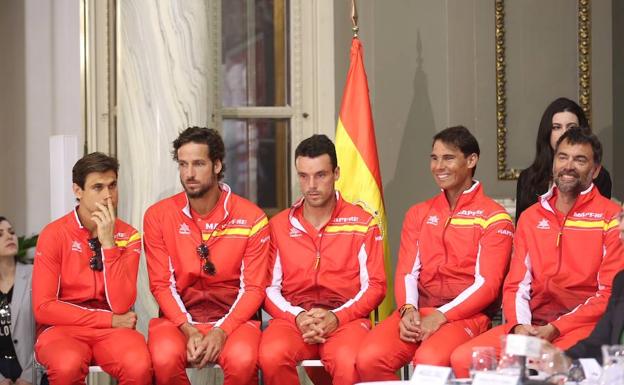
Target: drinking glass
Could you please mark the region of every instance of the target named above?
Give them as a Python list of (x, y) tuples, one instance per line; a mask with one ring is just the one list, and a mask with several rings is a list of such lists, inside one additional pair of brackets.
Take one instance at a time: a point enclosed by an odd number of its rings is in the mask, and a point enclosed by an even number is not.
[(483, 371), (492, 371), (496, 370), (497, 364), (497, 359), (495, 349), (494, 347), (487, 346), (478, 346), (472, 348), (472, 358), (470, 370), (470, 376), (474, 379), (476, 372)]

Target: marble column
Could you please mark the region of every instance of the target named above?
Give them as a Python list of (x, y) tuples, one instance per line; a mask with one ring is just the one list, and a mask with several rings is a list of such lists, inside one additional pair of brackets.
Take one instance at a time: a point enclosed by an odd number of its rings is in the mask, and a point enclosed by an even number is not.
[[(150, 205), (181, 190), (176, 166), (171, 156), (172, 142), (180, 131), (189, 126), (195, 125), (206, 126), (210, 122), (211, 90), (211, 60), (215, 58), (210, 49), (210, 26), (213, 2), (201, 0), (169, 0), (165, 1), (125, 0), (119, 3), (118, 16), (119, 28), (118, 51), (118, 109), (117, 150), (120, 163), (120, 216), (141, 230), (143, 214)], [(146, 335), (149, 318), (157, 315), (157, 306), (149, 290), (144, 255), (140, 267), (136, 310), (139, 316), (138, 328)], [(191, 379), (194, 385), (207, 380), (200, 381), (197, 373), (193, 373)]]

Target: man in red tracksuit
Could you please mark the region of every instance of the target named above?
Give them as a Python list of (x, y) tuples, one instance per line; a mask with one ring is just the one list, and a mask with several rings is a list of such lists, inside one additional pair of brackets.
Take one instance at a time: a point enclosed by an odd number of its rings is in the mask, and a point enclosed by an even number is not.
[(299, 384), (296, 366), (300, 360), (320, 358), (336, 385), (355, 383), (357, 379), (354, 363), (358, 347), (370, 328), (368, 316), (381, 302), (385, 293), (385, 274), (383, 262), (383, 242), (376, 220), (360, 207), (345, 201), (334, 188), (339, 172), (334, 144), (324, 135), (315, 135), (298, 144), (295, 154), (295, 164), (303, 197), (290, 208), (271, 219), (271, 259), (270, 266), (272, 281), (266, 292), (265, 308), (273, 318), (263, 334), (258, 357), (266, 385)]
[(161, 317), (152, 319), (149, 326), (148, 344), (152, 357), (156, 384), (190, 384), (184, 369), (189, 365), (202, 368), (208, 363), (217, 363), (223, 368), (225, 385), (257, 383), (257, 354), (260, 335), (259, 322), (252, 319), (262, 303), (268, 278), (267, 269), (269, 244), (268, 219), (256, 205), (233, 193), (227, 185), (218, 182), (223, 177), (225, 149), (223, 141), (216, 130), (196, 127), (191, 127), (182, 132), (174, 142), (174, 158), (177, 162), (184, 191), (163, 200), (150, 207), (144, 217), (145, 248), (151, 291), (160, 307)]
[(587, 337), (604, 311), (611, 292), (611, 285), (615, 274), (624, 267), (624, 250), (619, 239), (617, 217), (621, 207), (602, 196), (591, 182), (599, 172), (602, 151), (600, 143), (594, 135), (588, 135), (576, 128), (567, 131), (559, 140), (555, 151), (553, 168), (554, 186), (520, 217), (514, 243), (514, 250), (510, 270), (505, 281), (503, 296), (503, 307), (506, 323), (459, 347), (452, 355), (452, 365), (458, 378), (468, 376), (472, 346), (493, 346), (500, 352), (500, 336), (511, 333), (535, 336), (551, 342), (560, 349), (567, 349), (581, 339)]
[(141, 246), (141, 236), (134, 228), (115, 217), (118, 198), (117, 183), (118, 161), (101, 153), (92, 153), (79, 160), (72, 169), (73, 189), (79, 204), (75, 210), (46, 226), (39, 236), (34, 263), (32, 292), (34, 313), (38, 326), (38, 337), (35, 346), (36, 359), (45, 366), (51, 383), (60, 385), (83, 384), (90, 364), (99, 365), (122, 384), (151, 384), (151, 363), (144, 337), (134, 329), (137, 318), (131, 309), (136, 297), (136, 283)]
[(497, 301), (511, 252), (513, 224), (506, 210), (484, 194), (481, 184), (473, 179), (480, 151), (477, 140), (464, 126), (446, 128), (434, 137), (430, 166), (435, 181), (443, 192), (429, 200), (412, 206), (405, 216), (402, 233), (398, 264), (395, 279), (395, 293), (398, 310), (373, 330), (364, 341), (357, 358), (357, 368), (362, 381), (396, 379), (396, 370), (412, 360), (416, 364), (449, 366), (451, 354), (455, 347), (487, 330), (490, 322), (489, 316)]

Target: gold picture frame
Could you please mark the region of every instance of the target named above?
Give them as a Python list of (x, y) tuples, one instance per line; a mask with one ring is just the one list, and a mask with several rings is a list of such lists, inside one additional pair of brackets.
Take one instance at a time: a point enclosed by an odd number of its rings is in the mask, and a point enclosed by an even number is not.
[[(499, 180), (514, 180), (518, 178), (521, 170), (517, 168), (510, 168), (507, 163), (506, 144), (507, 135), (506, 77), (505, 38), (505, 0), (495, 0), (496, 81), (496, 104), (497, 126), (497, 172)], [(591, 123), (591, 4), (591, 0), (578, 0), (577, 6), (578, 32), (577, 48), (578, 56), (578, 81), (579, 103)]]

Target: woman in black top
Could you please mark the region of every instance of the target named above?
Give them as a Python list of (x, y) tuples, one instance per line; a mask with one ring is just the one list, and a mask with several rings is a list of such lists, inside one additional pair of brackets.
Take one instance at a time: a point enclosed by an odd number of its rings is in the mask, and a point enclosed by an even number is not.
[(0, 217), (0, 385), (31, 385), (33, 365), (33, 335), (32, 312), (30, 302), (30, 282), (32, 266), (18, 263), (16, 257), (18, 250), (18, 240), (14, 230), (9, 222), (4, 217)]
[[(557, 141), (570, 127), (589, 127), (587, 119), (581, 107), (573, 101), (563, 97), (555, 100), (547, 107), (542, 116), (537, 135), (535, 157), (531, 166), (521, 172), (517, 183), (516, 220), (517, 222), (522, 212), (537, 201), (539, 196), (547, 192), (551, 184), (552, 178), (552, 167), (554, 151)], [(610, 175), (603, 166), (593, 182), (604, 197), (610, 198), (612, 185)]]

